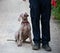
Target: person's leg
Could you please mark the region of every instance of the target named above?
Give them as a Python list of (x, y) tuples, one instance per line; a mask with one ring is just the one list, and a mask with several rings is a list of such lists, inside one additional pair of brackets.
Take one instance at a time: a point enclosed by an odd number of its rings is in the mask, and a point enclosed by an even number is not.
[(35, 44), (41, 46), (39, 45), (40, 43), (40, 24), (39, 26), (40, 22), (39, 24), (40, 17), (40, 13), (39, 4), (38, 0), (30, 0), (30, 12), (31, 20), (33, 32), (34, 37), (33, 35), (33, 40)]
[[(41, 0), (41, 3), (42, 7), (41, 5), (42, 9), (41, 18), (42, 30), (42, 45), (46, 45), (47, 44), (48, 46), (50, 39), (50, 22), (51, 10), (51, 0)], [(48, 48), (48, 50), (49, 50), (49, 49)]]

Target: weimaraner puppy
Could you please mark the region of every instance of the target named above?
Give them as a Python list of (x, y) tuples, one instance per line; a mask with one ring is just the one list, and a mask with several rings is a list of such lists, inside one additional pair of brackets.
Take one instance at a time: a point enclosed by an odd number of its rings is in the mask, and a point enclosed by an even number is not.
[(31, 31), (31, 27), (29, 22), (27, 18), (29, 15), (25, 12), (26, 13), (23, 13), (19, 16), (18, 20), (19, 22), (21, 17), (22, 19), (21, 26), (17, 33), (16, 32), (15, 39), (16, 41), (18, 46), (22, 46), (22, 43), (26, 41), (27, 38), (29, 38), (31, 44), (32, 44)]

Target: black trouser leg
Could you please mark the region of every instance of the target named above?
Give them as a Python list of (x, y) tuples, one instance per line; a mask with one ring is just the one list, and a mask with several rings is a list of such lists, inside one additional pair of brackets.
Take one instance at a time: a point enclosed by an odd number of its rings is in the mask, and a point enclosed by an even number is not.
[(32, 1), (34, 0), (30, 0), (30, 10), (31, 20), (33, 32), (33, 39), (34, 43), (40, 43), (40, 22), (39, 24), (40, 17), (40, 13), (39, 4), (37, 2), (39, 1), (37, 0)]
[(50, 40), (50, 21), (51, 11), (51, 7), (50, 0), (46, 0), (46, 2), (43, 2), (44, 0), (42, 2), (42, 4), (41, 2), (42, 6), (41, 9), (42, 7), (41, 19), (42, 31), (42, 42), (43, 46), (44, 44), (48, 44)]

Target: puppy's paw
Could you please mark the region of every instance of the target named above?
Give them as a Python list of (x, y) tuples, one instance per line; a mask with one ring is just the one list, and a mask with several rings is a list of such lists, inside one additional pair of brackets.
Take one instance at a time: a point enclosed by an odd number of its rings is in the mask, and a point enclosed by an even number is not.
[(30, 41), (31, 47), (33, 44), (33, 42), (31, 38)]
[(23, 45), (22, 44), (21, 42), (17, 42), (17, 44), (18, 47)]
[(21, 44), (17, 44), (18, 47), (23, 45)]

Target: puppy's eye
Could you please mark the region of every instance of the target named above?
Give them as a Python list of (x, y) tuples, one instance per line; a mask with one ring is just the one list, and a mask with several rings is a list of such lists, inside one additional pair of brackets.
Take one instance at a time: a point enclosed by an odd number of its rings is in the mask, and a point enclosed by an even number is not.
[(24, 15), (24, 17), (28, 17), (28, 15)]

